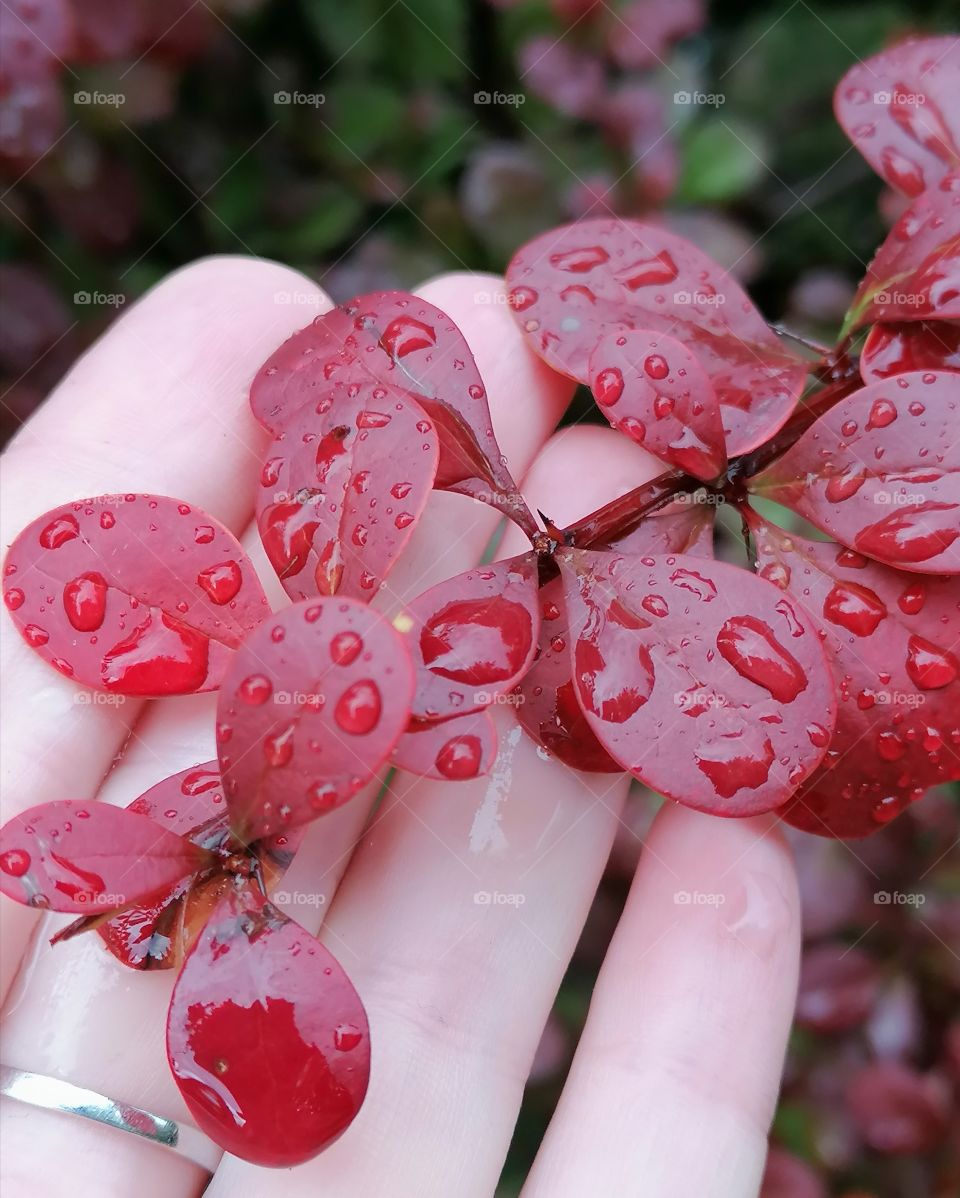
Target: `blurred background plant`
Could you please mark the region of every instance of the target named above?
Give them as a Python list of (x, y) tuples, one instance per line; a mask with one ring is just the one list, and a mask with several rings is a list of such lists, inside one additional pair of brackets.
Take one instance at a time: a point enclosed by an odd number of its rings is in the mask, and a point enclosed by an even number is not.
[[(280, 258), (317, 279), (337, 299), (368, 290), (408, 287), (450, 268), (500, 271), (521, 241), (563, 220), (613, 213), (663, 221), (693, 240), (746, 282), (768, 316), (813, 339), (832, 340), (859, 277), (899, 206), (840, 132), (830, 110), (833, 86), (850, 65), (909, 32), (946, 31), (957, 18), (955, 0), (876, 0), (873, 4), (752, 0), (268, 0), (5, 0), (0, 11), (0, 418), (6, 439), (120, 309), (173, 268), (207, 253), (248, 253)], [(807, 934), (801, 998), (763, 1198), (955, 1198), (960, 1192), (960, 1021), (960, 869), (956, 799), (933, 795), (869, 842), (843, 845), (797, 835)], [(610, 866), (543, 1039), (500, 1190), (516, 1195), (555, 1101), (656, 800), (636, 787)]]

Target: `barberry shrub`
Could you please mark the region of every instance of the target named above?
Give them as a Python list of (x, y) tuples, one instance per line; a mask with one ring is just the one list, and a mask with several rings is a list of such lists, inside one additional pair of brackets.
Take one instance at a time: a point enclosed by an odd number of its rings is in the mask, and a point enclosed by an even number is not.
[[(677, 802), (727, 818), (776, 811), (789, 823), (824, 836), (862, 837), (883, 826), (932, 785), (960, 777), (960, 374), (960, 59), (950, 38), (909, 41), (852, 70), (837, 89), (837, 116), (870, 163), (911, 202), (872, 261), (834, 348), (815, 360), (771, 329), (738, 284), (691, 243), (652, 224), (591, 219), (545, 233), (519, 251), (506, 272), (511, 309), (531, 348), (553, 368), (589, 387), (609, 423), (663, 461), (663, 473), (564, 529), (531, 513), (496, 444), (483, 383), (462, 332), (429, 302), (400, 292), (363, 295), (318, 318), (279, 347), (253, 379), (252, 410), (273, 435), (257, 487), (257, 528), (291, 605), (273, 614), (241, 544), (211, 516), (173, 498), (129, 494), (81, 500), (48, 512), (20, 533), (6, 557), (5, 604), (26, 642), (63, 676), (114, 694), (157, 697), (217, 689), (217, 757), (162, 781), (123, 810), (73, 798), (25, 811), (2, 829), (0, 885), (9, 897), (38, 908), (81, 916), (53, 939), (95, 928), (116, 958), (136, 969), (179, 968), (166, 1028), (170, 1067), (196, 1123), (229, 1151), (265, 1166), (308, 1159), (345, 1130), (363, 1101), (369, 1071), (369, 1030), (360, 997), (328, 950), (269, 901), (307, 823), (346, 802), (390, 766), (456, 781), (484, 774), (497, 752), (489, 704), (515, 691), (517, 718), (539, 745), (572, 768), (629, 772)], [(371, 606), (435, 488), (489, 503), (528, 535), (530, 550), (439, 583), (387, 620)], [(741, 567), (713, 558), (712, 525), (720, 501), (739, 512), (748, 552)], [(802, 536), (758, 511), (755, 496), (777, 502), (826, 536)]]

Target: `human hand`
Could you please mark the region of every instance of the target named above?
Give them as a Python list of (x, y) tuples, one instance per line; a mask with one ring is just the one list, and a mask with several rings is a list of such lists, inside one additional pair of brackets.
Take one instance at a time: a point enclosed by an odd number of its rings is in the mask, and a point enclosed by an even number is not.
[[(226, 1157), (213, 1177), (174, 1153), (94, 1123), (2, 1100), (5, 1194), (110, 1198), (194, 1195), (485, 1196), (496, 1187), (539, 1036), (585, 920), (620, 818), (627, 778), (573, 773), (520, 735), (508, 707), (500, 707), (500, 756), (490, 777), (453, 785), (396, 774), (387, 797), (372, 815), (376, 787), (314, 824), (279, 889), (291, 917), (320, 934), (345, 965), (371, 1017), (373, 1065), (367, 1101), (346, 1134), (316, 1160), (279, 1174)], [(590, 1014), (566, 1087), (523, 1194), (526, 1198), (642, 1194), (660, 1198), (750, 1198), (758, 1189), (795, 992), (799, 937), (796, 889), (789, 854), (769, 820), (719, 820), (666, 804), (647, 840), (627, 907), (598, 980)], [(5, 465), (4, 542), (46, 509), (83, 495), (134, 490), (174, 495), (202, 507), (239, 533), (248, 525), (265, 438), (249, 413), (245, 393), (255, 369), (280, 341), (328, 304), (312, 284), (285, 268), (250, 260), (218, 258), (175, 274), (123, 317), (76, 367), (11, 446)], [(19, 972), (4, 1013), (5, 1064), (60, 1078), (179, 1121), (190, 1122), (166, 1065), (162, 1034), (173, 975), (161, 972), (133, 976), (87, 935), (50, 949), (46, 938), (63, 921), (2, 902), (4, 980)], [(167, 774), (213, 757), (213, 696), (102, 705), (42, 664), (4, 623), (4, 819), (41, 801), (94, 797), (123, 805)], [(547, 440), (569, 397), (569, 385), (531, 358), (491, 277), (459, 275), (432, 280), (421, 293), (452, 316), (470, 343), (487, 386), (498, 439), (531, 504), (567, 523), (657, 472), (651, 458), (611, 429), (570, 428)], [(381, 601), (390, 608), (478, 561), (496, 525), (496, 514), (459, 496), (436, 492)], [(243, 539), (276, 606), (285, 601), (253, 534)], [(523, 548), (513, 529), (498, 553)]]

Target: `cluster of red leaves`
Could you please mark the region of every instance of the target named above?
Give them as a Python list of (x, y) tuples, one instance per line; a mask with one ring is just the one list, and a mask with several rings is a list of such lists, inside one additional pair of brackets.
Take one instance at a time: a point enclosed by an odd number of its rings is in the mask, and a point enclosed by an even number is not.
[[(590, 386), (609, 422), (664, 461), (665, 473), (566, 529), (538, 525), (510, 474), (493, 434), (484, 386), (462, 333), (428, 302), (397, 292), (355, 298), (295, 334), (261, 367), (251, 387), (252, 410), (274, 436), (261, 470), (256, 509), (262, 543), (292, 603), (274, 615), (238, 541), (211, 517), (171, 498), (125, 495), (78, 501), (47, 513), (19, 534), (7, 557), (5, 603), (27, 643), (64, 676), (111, 693), (153, 697), (217, 689), (217, 759), (165, 780), (125, 809), (66, 801), (29, 810), (2, 829), (0, 888), (22, 903), (83, 916), (59, 937), (96, 926), (111, 951), (135, 969), (182, 966), (169, 1011), (168, 1056), (181, 1091), (199, 1125), (233, 1153), (269, 1165), (302, 1161), (336, 1137), (357, 1113), (368, 1081), (369, 1037), (361, 1000), (327, 949), (269, 904), (268, 888), (289, 861), (303, 825), (347, 801), (391, 763), (436, 778), (472, 779), (490, 767), (497, 745), (488, 705), (516, 687), (522, 726), (567, 765), (590, 770), (626, 770), (676, 801), (727, 817), (780, 809), (788, 822), (828, 836), (866, 836), (934, 784), (960, 776), (960, 593), (960, 445), (955, 438), (960, 380), (951, 369), (960, 307), (960, 113), (945, 102), (960, 91), (938, 40), (909, 43), (872, 62), (873, 101), (852, 72), (838, 90), (839, 115), (887, 179), (917, 197), (875, 256), (835, 352), (817, 364), (798, 356), (773, 333), (737, 283), (691, 244), (656, 227), (615, 220), (586, 221), (545, 234), (520, 250), (507, 271), (511, 309), (533, 349), (552, 367)], [(386, 620), (369, 606), (405, 546), (433, 488), (455, 491), (491, 505), (528, 534), (530, 551), (438, 584)], [(717, 501), (736, 505), (753, 549), (752, 571), (712, 559), (711, 523)], [(789, 535), (755, 510), (752, 494), (789, 506), (836, 541)], [(296, 1085), (267, 1099), (260, 1079), (295, 1063)], [(868, 324), (862, 387), (851, 347)], [(911, 368), (891, 372), (893, 343)]]

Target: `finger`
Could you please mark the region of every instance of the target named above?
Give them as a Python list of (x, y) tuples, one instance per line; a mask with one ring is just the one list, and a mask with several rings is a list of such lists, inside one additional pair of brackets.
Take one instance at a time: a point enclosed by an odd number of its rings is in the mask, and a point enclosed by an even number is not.
[(666, 1198), (708, 1193), (713, 1198), (753, 1198), (758, 1192), (796, 993), (799, 948), (799, 912), (796, 882), (789, 851), (770, 817), (749, 820), (719, 819), (669, 804), (660, 812), (644, 847), (628, 902), (596, 984), (588, 1019), (559, 1103), (524, 1190), (524, 1198), (578, 1198), (585, 1193), (620, 1194), (647, 1193)]
[[(303, 320), (304, 304), (276, 302), (279, 294), (320, 304), (321, 292), (299, 274), (269, 262), (221, 257), (200, 262), (173, 275), (141, 300), (84, 356), (16, 438), (4, 458), (2, 515), (4, 545), (43, 511), (70, 500), (101, 493), (151, 491), (193, 502), (235, 529), (242, 528), (252, 512), (254, 480), (265, 439), (255, 425), (246, 400), (250, 379), (264, 357)], [(38, 802), (93, 795), (144, 705), (134, 700), (107, 705), (76, 700), (90, 696), (39, 659), (5, 620), (2, 639), (2, 702), (5, 716), (2, 761), (4, 819)], [(29, 910), (4, 903), (0, 994), (4, 993), (36, 915)]]
[[(62, 1076), (68, 1060), (70, 1080), (177, 1120), (187, 1116), (164, 1059), (163, 1034), (172, 978), (169, 973), (132, 977), (104, 953), (96, 938), (84, 936), (51, 949), (43, 941), (35, 948), (7, 1021), (7, 1041), (15, 1047), (14, 1065)], [(499, 305), (500, 321), (486, 322), (484, 332), (476, 337), (469, 324), (470, 306), (485, 307), (473, 297), (483, 288), (487, 297), (503, 285), (484, 277), (447, 276), (429, 285), (429, 297), (462, 324), (487, 378), (495, 429), (505, 452), (523, 467), (547, 435), (569, 397), (570, 385), (538, 367), (513, 328), (505, 305)], [(101, 790), (101, 799), (124, 804), (166, 775), (214, 756), (213, 736), (215, 696), (200, 695), (153, 705), (136, 729), (134, 741)], [(442, 576), (468, 567), (479, 558), (498, 520), (496, 513), (471, 501), (438, 493), (431, 496), (423, 527), (408, 550), (407, 587), (422, 590), (444, 545)], [(339, 857), (346, 861), (374, 796), (368, 793), (315, 825), (284, 887), (297, 887), (296, 872), (312, 860), (316, 879)], [(81, 1124), (70, 1129), (71, 1143), (76, 1150), (76, 1168), (71, 1169), (71, 1198), (103, 1193), (96, 1170), (85, 1171), (95, 1158), (82, 1149), (89, 1136), (99, 1142), (101, 1130)], [(35, 1111), (29, 1140), (8, 1137), (6, 1155), (20, 1168), (25, 1154), (35, 1164), (35, 1149), (54, 1116)], [(126, 1151), (113, 1164), (115, 1193), (134, 1192), (143, 1166), (143, 1155)], [(181, 1177), (166, 1193), (189, 1192), (194, 1179)], [(515, 404), (513, 387), (523, 386), (527, 403)], [(504, 360), (492, 368), (494, 342), (499, 345)], [(307, 924), (303, 905), (290, 913)], [(392, 591), (386, 597), (388, 604), (407, 592)], [(251, 528), (244, 539), (251, 549), (256, 533)], [(261, 554), (254, 557), (258, 564), (270, 572)], [(457, 521), (450, 521), (451, 503), (456, 505)], [(332, 892), (337, 868), (326, 882)]]
[[(356, 851), (324, 925), (323, 937), (351, 975), (369, 1012), (374, 1070), (364, 1107), (347, 1133), (321, 1157), (289, 1174), (284, 1196), (371, 1194), (487, 1196), (493, 1192), (510, 1141), (527, 1074), (547, 1016), (579, 934), (610, 848), (627, 785), (624, 776), (579, 774), (543, 753), (526, 737), (507, 708), (497, 708), (501, 750), (490, 777), (456, 785), (395, 775), (390, 791)], [(646, 455), (620, 435), (597, 428), (558, 433), (535, 462), (522, 488), (532, 502), (570, 520), (645, 478)], [(226, 1157), (210, 1188), (211, 1198), (242, 1192), (250, 1198), (275, 1194), (270, 1177)], [(514, 539), (503, 546), (506, 553), (521, 547)]]

